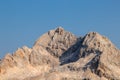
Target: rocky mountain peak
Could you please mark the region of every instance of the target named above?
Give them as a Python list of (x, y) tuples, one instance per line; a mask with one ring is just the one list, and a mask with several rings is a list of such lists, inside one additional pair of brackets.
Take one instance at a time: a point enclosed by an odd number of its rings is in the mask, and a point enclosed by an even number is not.
[(77, 38), (76, 36), (69, 32), (65, 31), (62, 27), (59, 27), (54, 30), (51, 30), (46, 33), (39, 38), (35, 43), (34, 47), (38, 46), (42, 46), (43, 47), (52, 55), (56, 57), (60, 57), (62, 53), (64, 53), (69, 47), (70, 49), (70, 45), (71, 46), (76, 42)]
[(49, 31), (41, 36), (35, 43), (32, 48), (29, 48), (25, 46), (21, 48), (20, 48), (11, 55), (12, 54), (7, 54), (4, 58), (0, 60), (0, 80), (119, 80), (120, 78), (120, 52), (109, 39), (104, 36), (103, 36), (96, 32), (90, 32), (84, 36), (82, 37), (77, 37), (73, 34), (65, 30), (61, 27)]
[[(82, 57), (87, 57), (92, 54), (95, 56), (85, 65), (86, 69), (91, 69), (92, 73), (96, 74), (100, 77), (104, 77), (108, 79), (120, 79), (116, 77), (119, 75), (115, 73), (117, 73), (113, 67), (116, 67), (112, 65), (115, 64), (119, 65), (119, 63), (120, 59), (117, 57), (120, 57), (120, 53), (118, 49), (114, 46), (110, 40), (104, 36), (103, 36), (96, 32), (91, 32), (85, 35), (87, 36), (84, 37), (82, 45), (83, 47), (80, 48), (81, 54), (80, 54), (82, 59)], [(119, 66), (116, 66), (117, 70), (119, 70)], [(108, 71), (110, 70), (111, 72)], [(116, 54), (116, 58), (115, 56)]]
[(111, 41), (107, 38), (105, 36), (101, 36), (99, 33), (95, 32), (91, 32), (85, 35), (87, 36), (83, 37), (85, 38), (83, 44), (84, 46), (85, 44), (92, 47), (94, 46), (97, 47), (95, 46), (101, 47), (99, 46), (103, 47), (108, 46), (108, 47), (112, 45), (113, 45)]
[(54, 31), (60, 35), (62, 35), (64, 31), (65, 30), (61, 27), (59, 27)]

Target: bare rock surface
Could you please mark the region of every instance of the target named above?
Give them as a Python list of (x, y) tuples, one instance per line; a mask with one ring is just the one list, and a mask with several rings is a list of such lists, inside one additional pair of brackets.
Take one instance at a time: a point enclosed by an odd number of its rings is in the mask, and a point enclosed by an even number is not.
[(61, 26), (57, 28), (49, 31), (41, 36), (35, 43), (32, 48), (29, 48), (25, 46), (17, 50), (12, 54), (7, 54), (4, 58), (0, 60), (0, 80), (120, 80), (120, 50), (116, 48), (114, 44), (107, 38), (103, 36), (96, 32), (90, 32), (84, 36), (82, 37), (77, 37), (73, 34), (69, 32), (64, 30)]
[(47, 33), (41, 36), (35, 43), (34, 47), (39, 46), (41, 46), (45, 48), (49, 53), (55, 57), (57, 57), (57, 58), (61, 56), (62, 52), (63, 53), (74, 44), (75, 44), (76, 40), (77, 42), (77, 37), (71, 33), (66, 31), (61, 27), (56, 28), (58, 29), (52, 30), (51, 30)]

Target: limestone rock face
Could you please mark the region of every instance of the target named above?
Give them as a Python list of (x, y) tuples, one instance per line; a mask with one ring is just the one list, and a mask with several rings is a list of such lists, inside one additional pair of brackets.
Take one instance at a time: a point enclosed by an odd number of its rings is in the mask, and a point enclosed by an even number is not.
[(83, 56), (85, 57), (91, 54), (91, 53), (95, 54), (95, 56), (91, 61), (90, 60), (88, 64), (86, 64), (86, 68), (90, 68), (92, 72), (93, 73), (100, 77), (100, 78), (105, 77), (106, 79), (113, 80), (113, 79), (118, 80), (120, 79), (120, 75), (119, 71), (120, 67), (119, 61), (120, 63), (120, 52), (112, 43), (109, 39), (95, 32), (90, 32), (92, 33), (88, 33), (84, 38), (84, 40), (82, 44), (85, 47), (86, 51), (81, 53), (81, 55), (85, 55)]
[(40, 37), (35, 43), (32, 48), (29, 48), (25, 46), (21, 48), (19, 48), (16, 52), (11, 55), (12, 54), (7, 54), (4, 58), (0, 60), (0, 80), (120, 80), (120, 50), (116, 48), (112, 42), (107, 38), (103, 36), (96, 32), (91, 32), (82, 37), (77, 37), (71, 33), (67, 31), (65, 31), (62, 27), (58, 27), (58, 28), (49, 31)]
[(64, 30), (63, 28), (59, 27), (57, 29), (53, 30), (51, 30), (47, 33), (41, 36), (35, 43), (34, 47), (39, 46), (41, 46), (45, 48), (49, 53), (55, 57), (57, 57), (57, 58), (61, 56), (62, 52), (63, 53), (74, 44), (75, 44), (76, 40), (77, 42), (77, 37), (71, 33)]

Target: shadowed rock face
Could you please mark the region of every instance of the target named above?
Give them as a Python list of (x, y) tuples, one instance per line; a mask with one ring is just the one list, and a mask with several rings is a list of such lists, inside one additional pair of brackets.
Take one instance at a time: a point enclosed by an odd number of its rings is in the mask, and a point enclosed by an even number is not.
[(12, 54), (7, 54), (4, 58), (0, 60), (0, 80), (119, 80), (120, 78), (120, 52), (112, 43), (109, 39), (103, 36), (96, 32), (91, 32), (82, 37), (77, 37), (71, 33), (66, 31), (61, 27), (56, 28), (58, 29), (48, 31), (48, 32), (43, 35), (37, 40), (32, 48), (25, 47), (21, 48), (19, 48), (16, 52), (11, 55)]

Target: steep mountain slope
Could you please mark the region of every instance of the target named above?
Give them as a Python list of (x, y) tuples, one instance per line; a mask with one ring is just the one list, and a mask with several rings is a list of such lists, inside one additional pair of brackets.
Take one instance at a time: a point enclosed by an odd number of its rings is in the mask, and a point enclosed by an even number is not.
[(60, 27), (55, 30), (51, 30), (47, 33), (40, 37), (35, 43), (34, 47), (39, 46), (41, 46), (45, 48), (49, 53), (55, 57), (57, 57), (57, 58), (61, 56), (61, 54), (65, 52), (68, 48), (74, 44), (75, 44), (75, 43), (77, 39), (78, 38), (71, 33), (64, 30), (64, 29)]
[(120, 78), (120, 51), (114, 46), (110, 40), (96, 32), (91, 32), (82, 37), (77, 38), (76, 36), (71, 33), (64, 30), (64, 29), (60, 27), (56, 29), (48, 31), (48, 32), (43, 35), (37, 40), (32, 48), (25, 47), (18, 49), (15, 53), (11, 54), (7, 54), (0, 62), (0, 80), (119, 80)]

